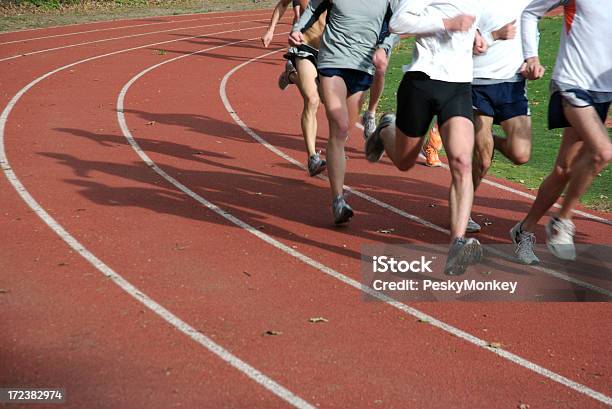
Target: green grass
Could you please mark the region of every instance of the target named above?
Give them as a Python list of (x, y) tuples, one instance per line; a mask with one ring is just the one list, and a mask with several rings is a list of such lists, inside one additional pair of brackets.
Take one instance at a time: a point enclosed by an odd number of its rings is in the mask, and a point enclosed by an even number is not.
[[(561, 129), (549, 131), (547, 127), (548, 87), (557, 52), (562, 21), (560, 17), (543, 19), (540, 25), (541, 38), (540, 43), (540, 59), (547, 69), (546, 76), (541, 80), (529, 82), (528, 92), (532, 114), (533, 132), (533, 146), (531, 160), (526, 165), (518, 166), (513, 164), (500, 154), (496, 153), (489, 175), (507, 179), (524, 185), (530, 189), (537, 190), (541, 182), (551, 170), (555, 161), (561, 140)], [(386, 79), (385, 91), (381, 100), (379, 112), (395, 111), (396, 97), (396, 91), (403, 74), (402, 66), (410, 61), (414, 42), (413, 37), (402, 40), (399, 49), (392, 54)], [(589, 190), (582, 198), (582, 203), (592, 208), (607, 211), (612, 211), (612, 171), (608, 167), (598, 176)], [(496, 134), (503, 135), (500, 127), (496, 129)]]

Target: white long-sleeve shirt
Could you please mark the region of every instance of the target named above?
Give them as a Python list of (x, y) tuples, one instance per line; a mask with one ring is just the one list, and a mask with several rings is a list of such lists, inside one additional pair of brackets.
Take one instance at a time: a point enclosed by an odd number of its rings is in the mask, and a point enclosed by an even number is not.
[[(448, 82), (471, 82), (473, 77), (473, 43), (479, 17), (486, 1), (473, 0), (400, 0), (390, 21), (390, 31), (399, 34), (416, 34), (416, 42), (412, 64), (404, 66), (404, 71), (420, 71), (426, 73), (432, 79)], [(443, 20), (452, 18), (464, 14), (475, 16), (476, 20), (468, 32), (446, 32)]]
[[(525, 8), (534, 0), (487, 0), (487, 7), (483, 13), (478, 28), (489, 45), (485, 54), (474, 56), (474, 78), (476, 83), (477, 79), (485, 79), (505, 81), (516, 80), (518, 72), (524, 60), (521, 35), (521, 16)], [(514, 21), (517, 30), (515, 39), (501, 40), (493, 40), (491, 33)]]
[(561, 41), (552, 77), (556, 81), (590, 91), (605, 92), (612, 92), (612, 0), (534, 0), (523, 13), (522, 18), (523, 50), (525, 58), (538, 56), (538, 43), (536, 36), (538, 20), (549, 10), (560, 4), (564, 6), (564, 26), (561, 33)]

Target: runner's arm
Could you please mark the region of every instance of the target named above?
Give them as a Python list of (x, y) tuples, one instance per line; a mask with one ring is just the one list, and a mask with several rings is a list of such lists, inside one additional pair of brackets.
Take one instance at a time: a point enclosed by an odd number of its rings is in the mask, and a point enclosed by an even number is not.
[(269, 26), (265, 34), (261, 38), (263, 45), (267, 48), (271, 42), (274, 35), (275, 28), (279, 21), (287, 10), (288, 6), (291, 2), (291, 0), (279, 0), (273, 12)]

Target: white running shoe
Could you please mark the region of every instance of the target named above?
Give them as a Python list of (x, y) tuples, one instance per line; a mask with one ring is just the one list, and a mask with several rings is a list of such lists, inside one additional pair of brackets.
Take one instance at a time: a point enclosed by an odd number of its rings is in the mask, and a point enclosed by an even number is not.
[(515, 251), (517, 258), (522, 264), (531, 265), (538, 264), (540, 261), (534, 252), (534, 246), (536, 241), (534, 233), (522, 231), (522, 222), (518, 222), (510, 231), (510, 236), (513, 242), (516, 246)]
[(576, 252), (573, 238), (575, 234), (575, 227), (573, 223), (570, 219), (562, 219), (555, 217), (550, 219), (549, 223), (546, 226), (546, 232), (547, 236), (546, 240), (546, 244), (550, 252), (557, 257), (564, 260), (568, 260), (572, 261), (576, 259)]

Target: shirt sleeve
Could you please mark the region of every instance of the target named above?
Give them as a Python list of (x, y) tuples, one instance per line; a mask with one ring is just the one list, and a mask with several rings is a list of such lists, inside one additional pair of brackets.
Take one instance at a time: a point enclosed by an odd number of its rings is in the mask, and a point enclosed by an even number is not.
[(568, 4), (568, 0), (533, 0), (523, 12), (521, 18), (521, 31), (523, 46), (523, 53), (525, 59), (538, 56), (539, 40), (538, 22), (547, 12), (559, 6)]
[(397, 34), (431, 34), (445, 31), (443, 19), (439, 16), (428, 13), (427, 7), (432, 3), (432, 0), (400, 0), (394, 13), (390, 21), (390, 31)]
[(389, 23), (391, 19), (393, 14), (393, 10), (391, 4), (388, 7), (379, 36), (377, 47), (384, 49), (384, 50), (388, 56), (393, 47), (399, 40), (399, 35), (390, 33)]

